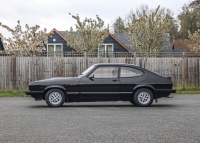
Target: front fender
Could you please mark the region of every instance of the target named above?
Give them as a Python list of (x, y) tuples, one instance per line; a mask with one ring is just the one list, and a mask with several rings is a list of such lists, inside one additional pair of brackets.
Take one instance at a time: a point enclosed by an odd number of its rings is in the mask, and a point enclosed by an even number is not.
[[(58, 88), (56, 89), (61, 89), (65, 91), (65, 93), (64, 93), (66, 97), (66, 102), (68, 102), (68, 98), (66, 94), (66, 90), (63, 86), (55, 85), (50, 85), (52, 86), (47, 86), (44, 90), (45, 93), (48, 89)], [(44, 96), (45, 96), (45, 95), (44, 94)]]
[(48, 86), (43, 90), (45, 91), (52, 88), (56, 88), (61, 89), (65, 91), (67, 90), (62, 86), (56, 85), (50, 85), (52, 86)]
[(155, 97), (156, 103), (157, 101), (157, 96), (155, 90), (155, 88), (151, 85), (138, 85), (134, 87), (133, 90), (133, 94), (137, 89), (142, 88), (150, 88), (152, 90)]

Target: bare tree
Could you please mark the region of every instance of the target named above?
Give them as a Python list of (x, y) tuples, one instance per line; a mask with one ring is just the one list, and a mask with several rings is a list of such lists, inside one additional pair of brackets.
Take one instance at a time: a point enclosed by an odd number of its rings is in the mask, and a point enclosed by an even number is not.
[[(36, 25), (31, 27), (30, 28), (28, 24), (25, 25), (26, 30), (24, 31), (23, 31), (19, 21), (17, 21), (17, 25), (14, 30), (8, 26), (3, 24), (0, 21), (0, 26), (4, 28), (9, 31), (12, 35), (12, 38), (8, 37), (10, 38), (3, 37), (2, 39), (4, 46), (5, 52), (9, 54), (15, 54), (13, 55), (23, 56), (34, 55), (38, 53), (42, 52), (42, 50), (45, 50), (44, 44), (47, 43), (48, 39), (46, 31), (47, 31), (46, 28), (43, 30), (39, 30), (40, 26), (38, 25)], [(1, 34), (0, 34), (1, 36), (3, 35)]]
[(81, 52), (85, 51), (87, 52), (91, 52), (95, 51), (98, 47), (99, 46), (103, 43), (105, 39), (108, 35), (109, 31), (109, 27), (105, 28), (104, 26), (104, 22), (98, 15), (96, 16), (97, 20), (91, 18), (87, 18), (87, 16), (82, 22), (80, 19), (79, 15), (72, 15), (72, 19), (73, 17), (77, 22), (77, 24), (75, 24), (78, 35), (76, 37), (73, 33), (72, 28), (70, 31), (66, 30), (67, 34), (65, 39), (69, 42), (67, 44), (71, 47), (75, 49), (76, 51)]
[[(170, 36), (169, 37), (170, 28), (171, 30), (170, 21), (171, 17), (170, 16), (165, 9), (160, 9), (160, 5), (155, 9), (149, 9), (147, 5), (142, 5), (139, 10), (137, 8), (136, 12), (132, 12), (129, 16), (129, 18), (126, 22), (126, 33), (127, 39), (131, 42), (130, 46), (135, 47), (137, 51), (149, 53), (150, 52), (158, 52), (158, 53), (162, 50), (170, 46), (170, 45), (161, 48), (162, 43), (166, 41)], [(168, 38), (166, 38), (162, 37), (166, 34), (169, 36), (167, 36)]]

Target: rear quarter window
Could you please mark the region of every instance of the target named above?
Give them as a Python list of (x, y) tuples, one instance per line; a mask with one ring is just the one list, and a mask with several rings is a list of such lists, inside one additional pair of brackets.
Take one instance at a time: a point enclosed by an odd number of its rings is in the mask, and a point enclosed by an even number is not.
[(137, 69), (129, 67), (121, 67), (120, 76), (121, 77), (135, 77), (143, 75), (143, 72)]

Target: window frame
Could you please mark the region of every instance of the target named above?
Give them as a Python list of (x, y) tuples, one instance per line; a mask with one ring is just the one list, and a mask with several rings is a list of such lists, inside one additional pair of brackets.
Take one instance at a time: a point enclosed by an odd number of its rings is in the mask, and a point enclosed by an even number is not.
[(120, 68), (119, 66), (114, 66), (116, 65), (111, 66), (107, 65), (109, 66), (98, 66), (92, 69), (92, 71), (87, 74), (87, 76), (89, 79), (91, 75), (96, 69), (104, 67), (113, 67), (117, 68), (118, 72), (117, 73), (117, 77), (111, 77), (107, 78), (103, 77), (104, 78), (97, 78), (99, 77), (95, 78), (94, 76), (94, 79), (114, 79), (119, 78)]
[(112, 43), (104, 43), (98, 46), (98, 57), (100, 57), (100, 53), (101, 53), (99, 50), (100, 46), (102, 46), (103, 44), (104, 48), (104, 52), (103, 52), (105, 55), (106, 58), (107, 56), (106, 57), (107, 54), (106, 53), (110, 54), (107, 52), (107, 45), (112, 45), (112, 54), (114, 51), (114, 44)]
[[(119, 76), (118, 74), (119, 78), (132, 78), (144, 76), (145, 73), (143, 73), (145, 72), (139, 69), (138, 68), (125, 66), (121, 66), (119, 70)], [(137, 70), (141, 72), (142, 74), (137, 76), (133, 76), (125, 77), (121, 77), (121, 70), (123, 67), (128, 68), (132, 68)]]
[[(62, 51), (59, 52), (63, 53), (63, 45), (62, 43), (48, 43), (47, 46), (47, 51), (46, 49), (47, 53), (47, 57), (49, 55), (48, 52), (48, 47), (49, 45), (53, 45), (54, 47), (52, 52), (53, 52), (52, 56), (56, 56), (56, 52), (55, 54), (56, 51), (55, 50), (57, 45), (60, 45), (61, 47), (61, 49)], [(63, 56), (63, 54), (60, 55)]]

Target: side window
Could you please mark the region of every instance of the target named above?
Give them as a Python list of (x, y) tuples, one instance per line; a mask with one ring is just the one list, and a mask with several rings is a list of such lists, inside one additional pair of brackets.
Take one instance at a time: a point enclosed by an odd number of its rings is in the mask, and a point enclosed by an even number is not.
[(118, 76), (118, 67), (100, 67), (98, 68), (94, 71), (94, 72), (89, 75), (92, 76), (94, 75), (94, 78), (117, 78)]
[(120, 77), (134, 77), (142, 75), (143, 73), (139, 70), (133, 68), (125, 67), (121, 67)]

